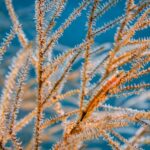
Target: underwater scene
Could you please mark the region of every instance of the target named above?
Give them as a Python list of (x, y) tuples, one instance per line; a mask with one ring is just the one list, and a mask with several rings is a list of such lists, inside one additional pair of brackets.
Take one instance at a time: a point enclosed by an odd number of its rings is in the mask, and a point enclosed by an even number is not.
[(85, 150), (150, 150), (150, 0), (0, 0), (0, 150)]

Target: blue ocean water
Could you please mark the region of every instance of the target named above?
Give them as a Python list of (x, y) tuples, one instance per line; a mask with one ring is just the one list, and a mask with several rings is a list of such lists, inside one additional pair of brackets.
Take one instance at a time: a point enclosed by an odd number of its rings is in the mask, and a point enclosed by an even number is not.
[[(15, 10), (21, 23), (24, 30), (29, 40), (34, 40), (34, 39), (36, 35), (35, 20), (35, 15), (34, 17), (35, 12), (34, 7), (35, 0), (12, 0), (14, 5)], [(76, 19), (78, 20), (73, 21), (69, 28), (66, 29), (63, 35), (59, 40), (58, 43), (65, 46), (69, 47), (73, 47), (81, 43), (84, 38), (85, 38), (87, 30), (86, 26), (87, 16), (87, 11), (84, 11), (81, 16)], [(124, 13), (125, 4), (125, 0), (123, 0), (119, 2), (117, 6), (113, 7), (105, 14), (99, 19), (95, 27), (99, 27), (103, 25), (109, 21), (113, 20), (119, 16)], [(4, 2), (4, 0), (0, 0), (0, 44), (1, 42), (3, 37), (4, 37), (7, 31), (8, 33), (12, 24), (9, 18)], [(57, 19), (57, 23), (55, 29), (57, 29), (65, 20), (68, 16), (78, 5), (81, 1), (82, 0), (68, 0), (68, 2), (65, 11), (64, 11), (59, 19)], [(95, 39), (96, 45), (100, 45), (107, 42), (112, 43), (114, 42), (114, 36), (116, 32), (117, 28), (118, 27), (114, 27), (114, 28), (99, 36)], [(106, 142), (101, 143), (101, 138), (86, 144), (89, 146), (85, 149), (93, 149), (91, 150), (102, 149), (109, 150), (110, 148), (107, 144)], [(5, 58), (9, 58), (15, 55), (16, 51), (19, 49), (20, 45), (16, 37), (13, 42), (13, 45), (10, 46), (11, 51), (7, 52)], [(148, 37), (150, 34), (150, 28), (146, 29), (139, 32), (135, 35), (135, 38), (142, 37)], [(51, 147), (53, 143), (53, 142), (49, 143), (44, 143), (43, 148), (44, 149), (52, 148)], [(18, 136), (23, 137), (25, 143), (27, 142), (29, 137), (28, 136), (24, 138), (24, 134), (23, 136), (21, 132)], [(150, 145), (143, 148), (146, 150), (150, 149)], [(148, 80), (150, 76), (146, 76), (145, 79)], [(137, 0), (136, 3), (137, 3), (141, 0)], [(61, 133), (57, 133), (58, 135), (63, 134)], [(106, 0), (101, 1), (105, 3)], [(113, 104), (113, 101), (109, 103)], [(49, 17), (47, 14), (47, 18)], [(5, 71), (4, 69), (4, 73), (5, 75)], [(6, 71), (7, 73), (7, 68)]]

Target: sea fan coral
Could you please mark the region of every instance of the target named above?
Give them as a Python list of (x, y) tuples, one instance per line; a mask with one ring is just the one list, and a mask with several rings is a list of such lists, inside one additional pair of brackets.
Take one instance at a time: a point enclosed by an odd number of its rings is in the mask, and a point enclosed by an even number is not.
[[(35, 15), (36, 33), (33, 39), (29, 40), (27, 35), (24, 33), (23, 28), (17, 16), (11, 0), (5, 0), (5, 5), (8, 11), (12, 24), (10, 31), (6, 36), (0, 47), (0, 52), (1, 72), (3, 72), (1, 76), (0, 119), (0, 149), (28, 149), (32, 149), (36, 150), (40, 149), (71, 150), (94, 148), (99, 149), (118, 149), (131, 150), (143, 148), (147, 150), (150, 143), (150, 128), (149, 91), (150, 84), (149, 79), (150, 66), (149, 68), (150, 58), (149, 54), (150, 42), (149, 37), (145, 37), (144, 31), (149, 31), (150, 19), (150, 2), (146, 0), (142, 1), (126, 0), (126, 2), (122, 0), (110, 0), (106, 1), (96, 0), (83, 0), (79, 3), (75, 2), (78, 6), (68, 14), (68, 3), (73, 2), (70, 0), (35, 0)], [(71, 48), (66, 47), (61, 45), (59, 41), (74, 21), (83, 16), (85, 21), (84, 27), (86, 34), (77, 45)], [(105, 18), (107, 13), (111, 13), (111, 9), (116, 7), (121, 4), (125, 5), (125, 9), (124, 13), (118, 15), (113, 19), (107, 23), (101, 25), (101, 18)], [(18, 43), (14, 40), (16, 35), (21, 47), (14, 58), (9, 62), (5, 58), (9, 49), (9, 45)], [(109, 43), (98, 44), (97, 39), (100, 39), (102, 34), (106, 34), (111, 28), (115, 34), (113, 40), (113, 44)], [(7, 64), (11, 64), (8, 73), (6, 67)], [(60, 23), (60, 18), (66, 19)], [(76, 33), (72, 29), (72, 36)], [(109, 146), (104, 145), (106, 140)], [(67, 12), (67, 17), (62, 16)], [(77, 22), (76, 31), (79, 27)], [(93, 141), (97, 143), (94, 147)], [(6, 76), (3, 83), (3, 76)]]

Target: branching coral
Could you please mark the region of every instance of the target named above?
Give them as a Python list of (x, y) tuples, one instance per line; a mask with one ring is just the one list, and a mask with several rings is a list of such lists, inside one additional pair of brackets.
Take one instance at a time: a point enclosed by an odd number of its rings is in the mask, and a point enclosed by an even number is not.
[[(139, 92), (144, 92), (150, 87), (150, 83), (140, 82), (143, 76), (149, 74), (150, 70), (149, 66), (150, 58), (149, 47), (150, 49), (150, 39), (142, 37), (135, 38), (136, 32), (149, 28), (150, 22), (150, 1), (141, 1), (135, 4), (134, 0), (126, 0), (126, 4), (125, 13), (118, 16), (113, 20), (100, 27), (97, 24), (101, 17), (114, 6), (120, 3), (124, 3), (120, 0), (110, 0), (104, 3), (99, 0), (83, 0), (76, 9), (74, 9), (62, 24), (57, 28), (55, 27), (57, 23), (57, 19), (61, 17), (62, 13), (65, 10), (68, 0), (35, 0), (36, 33), (35, 38), (32, 42), (28, 40), (18, 19), (11, 0), (4, 0), (13, 25), (11, 31), (6, 37), (0, 48), (0, 60), (4, 61), (3, 56), (16, 34), (21, 45), (21, 49), (13, 60), (9, 73), (6, 76), (3, 89), (0, 100), (0, 149), (4, 149), (11, 148), (20, 150), (23, 149), (35, 149), (33, 150), (43, 149), (43, 144), (47, 139), (49, 142), (54, 140), (52, 133), (60, 128), (64, 130), (60, 141), (56, 141), (52, 148), (56, 150), (74, 150), (84, 148), (84, 142), (102, 137), (106, 140), (113, 149), (137, 149), (143, 144), (150, 141), (148, 136), (150, 124), (148, 122), (150, 119), (150, 110), (143, 110), (126, 107), (122, 105), (109, 105), (105, 102), (109, 100), (114, 101), (111, 97), (117, 97), (116, 102), (121, 94), (125, 96), (139, 94)], [(84, 40), (79, 44), (73, 48), (66, 50), (57, 57), (53, 56), (54, 47), (65, 31), (71, 24), (75, 20), (82, 14), (85, 9), (88, 12), (86, 21), (87, 25), (87, 32)], [(105, 32), (116, 26), (118, 26), (114, 39), (113, 45), (108, 53), (107, 47), (101, 45), (95, 48), (96, 38)], [(18, 134), (20, 132), (26, 131), (24, 127), (29, 124), (34, 118), (33, 128), (29, 129), (32, 136), (28, 144), (24, 144)], [(129, 140), (120, 133), (118, 129), (129, 128), (135, 124), (141, 125)], [(19, 112), (28, 108), (30, 110), (23, 118)], [(71, 100), (69, 108), (61, 102), (65, 100)], [(83, 61), (83, 65), (78, 65), (79, 69), (72, 67), (78, 62)], [(100, 77), (93, 84), (92, 80), (97, 73)], [(31, 68), (36, 72), (35, 78), (29, 73)], [(49, 117), (50, 110), (57, 115)], [(51, 16), (46, 16), (48, 12), (51, 12)], [(63, 90), (68, 87), (68, 91)], [(57, 122), (63, 122), (58, 125)]]

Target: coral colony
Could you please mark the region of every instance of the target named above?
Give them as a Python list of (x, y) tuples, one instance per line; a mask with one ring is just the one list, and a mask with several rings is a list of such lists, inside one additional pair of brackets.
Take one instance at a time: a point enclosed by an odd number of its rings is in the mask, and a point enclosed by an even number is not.
[[(150, 85), (149, 79), (150, 67), (150, 38), (142, 35), (136, 36), (137, 32), (149, 31), (150, 19), (150, 0), (139, 0), (138, 2), (133, 0), (108, 0), (104, 1), (98, 0), (82, 0), (77, 2), (78, 6), (70, 13), (60, 26), (57, 26), (57, 20), (62, 17), (62, 13), (66, 11), (67, 4), (72, 0), (35, 0), (35, 15), (36, 33), (34, 38), (31, 42), (24, 31), (23, 27), (16, 14), (13, 4), (15, 5), (15, 0), (5, 0), (5, 4), (12, 24), (9, 34), (7, 34), (0, 46), (0, 65), (2, 71), (4, 69), (3, 64), (5, 61), (5, 54), (11, 49), (11, 45), (15, 44), (14, 39), (16, 36), (20, 44), (20, 48), (9, 58), (11, 62), (9, 70), (5, 75), (5, 79), (0, 82), (1, 86), (0, 107), (0, 149), (5, 150), (10, 149), (23, 150), (21, 149), (30, 150), (46, 149), (63, 150), (102, 149), (133, 150), (148, 149), (147, 146), (150, 142), (150, 103), (148, 102), (150, 98), (150, 93), (149, 89)], [(58, 55), (54, 53), (56, 47), (65, 30), (69, 28), (73, 21), (78, 20), (84, 12), (86, 19), (85, 29), (86, 33), (85, 37), (79, 44), (72, 48), (63, 48)], [(101, 26), (97, 24), (105, 14), (121, 3), (125, 3), (124, 13), (106, 23)], [(101, 34), (106, 34), (111, 29), (115, 29), (113, 44), (103, 43), (96, 44), (96, 38), (101, 38)], [(51, 15), (47, 16), (50, 11)], [(31, 72), (35, 72), (34, 76)]]

